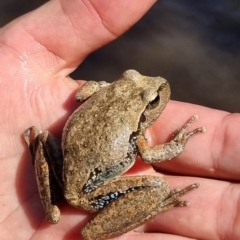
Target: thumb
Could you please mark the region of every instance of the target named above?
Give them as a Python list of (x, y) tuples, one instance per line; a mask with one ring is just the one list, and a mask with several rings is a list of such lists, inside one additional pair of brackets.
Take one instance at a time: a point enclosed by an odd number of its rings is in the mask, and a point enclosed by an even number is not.
[(5, 28), (4, 35), (1, 41), (8, 46), (16, 51), (20, 56), (26, 60), (31, 59), (31, 67), (38, 71), (55, 75), (67, 75), (74, 70), (89, 53), (116, 38), (132, 26), (135, 22), (139, 20), (142, 16), (151, 6), (156, 0), (133, 0), (130, 2), (126, 0), (111, 1), (107, 0), (73, 0), (69, 2), (68, 0), (51, 0), (36, 10), (14, 21)]

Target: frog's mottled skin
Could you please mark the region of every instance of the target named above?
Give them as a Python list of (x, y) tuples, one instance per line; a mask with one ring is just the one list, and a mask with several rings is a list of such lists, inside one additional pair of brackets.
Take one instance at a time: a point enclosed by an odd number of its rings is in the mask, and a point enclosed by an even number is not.
[(187, 205), (187, 202), (179, 200), (180, 196), (193, 189), (198, 187), (198, 184), (194, 184), (182, 190), (177, 190), (170, 192), (168, 184), (164, 179), (153, 176), (135, 176), (121, 177), (134, 163), (137, 155), (141, 155), (143, 160), (150, 163), (168, 160), (180, 154), (191, 136), (199, 132), (204, 132), (205, 128), (199, 128), (185, 134), (187, 127), (196, 120), (196, 116), (192, 117), (189, 122), (176, 132), (173, 140), (165, 144), (158, 145), (152, 148), (148, 147), (145, 137), (145, 131), (159, 116), (169, 100), (170, 94), (170, 88), (168, 82), (160, 77), (146, 77), (133, 70), (127, 70), (120, 79), (110, 84), (103, 82), (96, 83), (92, 81), (85, 83), (76, 95), (78, 101), (85, 102), (71, 115), (64, 128), (62, 140), (62, 150), (56, 139), (47, 132), (39, 132), (36, 127), (31, 127), (24, 133), (24, 137), (29, 146), (33, 159), (40, 194), (47, 217), (50, 223), (57, 223), (60, 218), (60, 211), (56, 205), (59, 191), (59, 185), (63, 190), (64, 196), (69, 203), (77, 208), (83, 208), (91, 212), (97, 212), (102, 209), (97, 216), (85, 226), (81, 234), (85, 240), (96, 239), (104, 239), (122, 234), (140, 225), (160, 212), (182, 205)]

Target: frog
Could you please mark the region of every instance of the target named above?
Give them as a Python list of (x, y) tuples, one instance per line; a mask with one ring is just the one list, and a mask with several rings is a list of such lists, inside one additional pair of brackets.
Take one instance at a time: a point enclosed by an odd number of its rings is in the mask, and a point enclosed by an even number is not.
[(180, 199), (180, 197), (192, 190), (199, 187), (199, 183), (194, 183), (182, 189), (170, 190), (170, 185), (163, 177), (147, 175), (124, 175), (135, 163), (138, 156), (145, 162), (149, 164), (170, 160), (182, 153), (189, 139), (197, 133), (202, 133), (206, 131), (203, 126), (187, 132), (190, 125), (198, 119), (197, 115), (192, 116), (184, 125), (174, 132), (172, 140), (149, 148), (146, 131), (159, 117), (169, 101), (171, 92), (169, 82), (161, 77), (151, 77), (142, 75), (135, 70), (130, 69), (124, 72), (119, 79), (111, 83), (103, 81), (88, 81), (80, 87), (76, 94), (76, 100), (81, 104), (72, 114), (67, 121), (63, 129), (61, 142), (48, 131), (41, 131), (35, 125), (29, 128), (22, 134), (31, 152), (39, 193), (48, 222), (54, 224), (58, 223), (61, 217), (61, 213), (57, 203), (63, 196), (68, 203), (78, 209), (82, 209), (96, 214), (85, 226), (80, 233), (84, 240), (106, 239), (120, 235), (138, 227), (161, 212), (169, 210), (179, 206), (188, 206), (188, 202)]

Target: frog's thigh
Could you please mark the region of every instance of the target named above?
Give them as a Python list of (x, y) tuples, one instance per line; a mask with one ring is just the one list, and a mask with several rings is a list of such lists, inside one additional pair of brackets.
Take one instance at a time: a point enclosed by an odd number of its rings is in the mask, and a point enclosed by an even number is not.
[(154, 176), (132, 176), (128, 177), (121, 177), (105, 183), (101, 185), (92, 192), (84, 193), (79, 192), (78, 195), (69, 194), (69, 192), (65, 192), (65, 197), (69, 203), (77, 208), (83, 208), (91, 212), (97, 212), (105, 208), (108, 204), (122, 196), (130, 192), (134, 192), (139, 190), (143, 188), (150, 188), (155, 187), (164, 189), (163, 193), (165, 197), (169, 194), (170, 190), (167, 182), (162, 178)]
[[(100, 211), (98, 215), (91, 221), (86, 225), (82, 232), (82, 235), (85, 240), (90, 239), (104, 239), (119, 235), (126, 232), (139, 226), (162, 211), (168, 209), (168, 208), (164, 202), (170, 194), (169, 186), (167, 182), (163, 179), (158, 177), (148, 176), (139, 176), (137, 177), (129, 177), (119, 179), (123, 181), (123, 186), (125, 181), (135, 182), (135, 187), (134, 185), (124, 194), (119, 197), (117, 197)], [(140, 181), (146, 182), (146, 184), (138, 187)], [(171, 201), (166, 204), (168, 205), (171, 204)]]

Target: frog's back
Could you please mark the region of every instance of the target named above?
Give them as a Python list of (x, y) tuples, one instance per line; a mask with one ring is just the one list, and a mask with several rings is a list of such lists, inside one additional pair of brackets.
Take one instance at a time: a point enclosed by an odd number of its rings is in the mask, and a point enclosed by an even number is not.
[[(84, 168), (86, 172), (90, 168), (99, 169), (104, 165), (116, 165), (128, 155), (129, 147), (130, 135), (138, 130), (139, 119), (145, 107), (141, 103), (141, 93), (131, 85), (135, 82), (120, 80), (100, 90), (80, 106), (74, 113), (67, 123), (65, 127), (62, 145), (63, 146), (64, 162), (65, 169), (73, 169), (78, 170), (72, 166), (77, 165), (80, 169)], [(110, 164), (102, 164), (108, 162)]]

